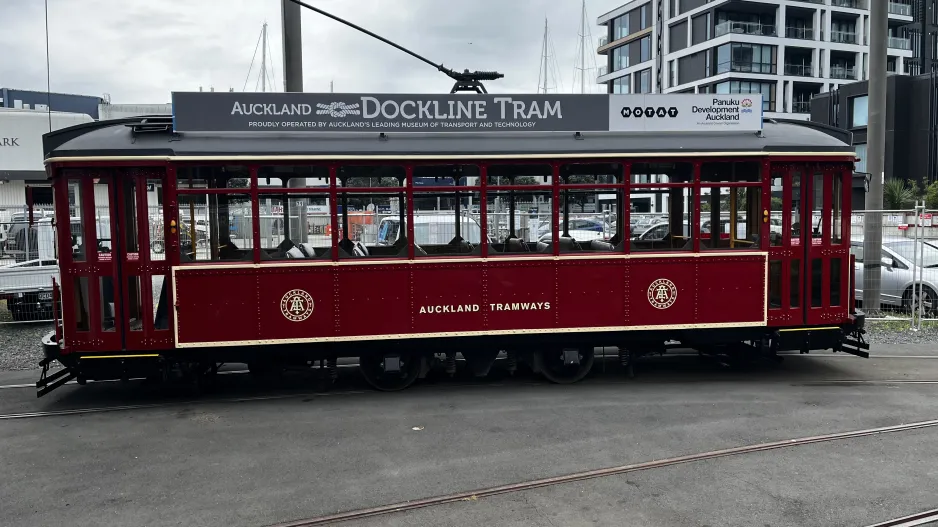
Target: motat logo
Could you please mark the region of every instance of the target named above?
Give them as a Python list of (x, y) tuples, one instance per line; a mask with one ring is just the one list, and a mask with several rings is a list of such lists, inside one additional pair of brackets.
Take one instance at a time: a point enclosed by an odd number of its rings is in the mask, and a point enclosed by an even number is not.
[(0, 147), (17, 147), (22, 146), (18, 143), (20, 138), (16, 137), (4, 137), (0, 139)]

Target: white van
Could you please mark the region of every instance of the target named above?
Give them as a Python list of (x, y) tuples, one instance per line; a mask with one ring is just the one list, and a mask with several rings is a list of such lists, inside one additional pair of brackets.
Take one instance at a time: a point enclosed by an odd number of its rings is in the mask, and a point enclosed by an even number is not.
[[(414, 231), (415, 243), (419, 246), (447, 245), (455, 238), (456, 217), (452, 214), (446, 215), (420, 215), (414, 216)], [(376, 246), (387, 246), (394, 245), (401, 237), (402, 229), (398, 218), (384, 218), (379, 225)], [(460, 225), (460, 236), (467, 242), (473, 245), (479, 244), (481, 240), (481, 227), (475, 219), (462, 215)]]

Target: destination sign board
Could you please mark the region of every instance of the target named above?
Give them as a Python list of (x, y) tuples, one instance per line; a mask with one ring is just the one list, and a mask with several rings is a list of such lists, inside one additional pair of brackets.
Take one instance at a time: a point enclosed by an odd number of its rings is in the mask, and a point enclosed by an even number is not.
[(487, 132), (510, 131), (548, 132), (585, 132), (608, 131), (637, 132), (730, 130), (735, 131), (757, 131), (762, 129), (762, 94), (596, 95), (520, 94), (496, 95), (370, 94), (175, 92), (172, 101), (174, 130), (178, 132), (395, 132)]

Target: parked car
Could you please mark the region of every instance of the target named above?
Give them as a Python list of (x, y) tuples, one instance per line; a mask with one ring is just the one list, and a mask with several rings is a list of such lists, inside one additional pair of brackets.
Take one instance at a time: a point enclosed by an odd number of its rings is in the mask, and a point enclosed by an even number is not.
[[(923, 311), (934, 315), (938, 310), (938, 243), (934, 241), (925, 241), (919, 248), (918, 260), (923, 264), (918, 270), (913, 270), (913, 263), (916, 241), (904, 238), (889, 238), (883, 240), (882, 253), (881, 284), (880, 301), (882, 305), (905, 309), (918, 305), (917, 287), (913, 290), (913, 273), (916, 285), (922, 279), (922, 297)], [(855, 257), (855, 293), (857, 301), (863, 301), (863, 239), (851, 241), (851, 252)]]

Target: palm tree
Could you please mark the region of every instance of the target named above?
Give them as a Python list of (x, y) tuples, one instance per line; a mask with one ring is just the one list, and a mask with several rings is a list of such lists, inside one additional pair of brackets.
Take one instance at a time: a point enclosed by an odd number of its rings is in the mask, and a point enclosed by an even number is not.
[(895, 210), (907, 208), (912, 206), (916, 199), (914, 190), (903, 180), (893, 178), (889, 178), (885, 182), (883, 189), (884, 208), (891, 210)]

